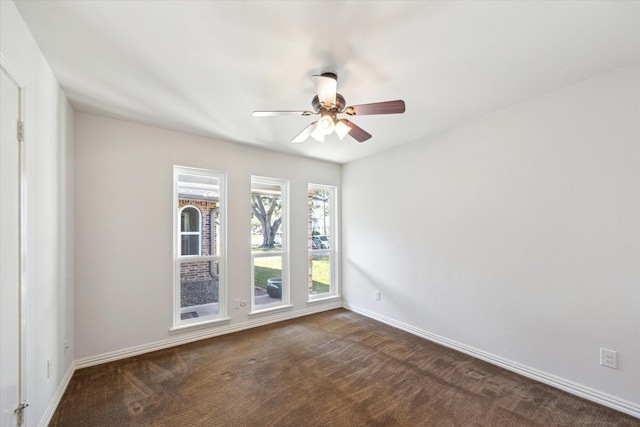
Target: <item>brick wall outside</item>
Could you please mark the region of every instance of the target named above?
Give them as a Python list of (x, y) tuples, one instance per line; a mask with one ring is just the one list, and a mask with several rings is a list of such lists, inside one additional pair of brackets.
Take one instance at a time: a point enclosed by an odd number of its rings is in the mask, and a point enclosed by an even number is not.
[[(211, 247), (212, 238), (211, 213), (213, 210), (218, 208), (218, 201), (182, 199), (179, 199), (178, 210), (185, 206), (192, 206), (198, 209), (201, 214), (201, 245), (202, 243), (201, 253), (203, 256), (212, 255), (212, 248), (215, 254), (216, 248)], [(211, 271), (211, 261), (202, 261), (196, 262), (181, 263), (180, 272), (181, 282), (195, 281), (200, 280), (209, 280), (213, 278)]]

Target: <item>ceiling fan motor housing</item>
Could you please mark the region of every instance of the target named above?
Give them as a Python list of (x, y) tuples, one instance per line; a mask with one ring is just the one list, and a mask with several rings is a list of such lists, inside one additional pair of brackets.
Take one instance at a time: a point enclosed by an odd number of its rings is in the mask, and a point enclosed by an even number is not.
[[(340, 94), (336, 93), (336, 105), (329, 110), (335, 110), (336, 113), (342, 113), (346, 105), (345, 98)], [(327, 109), (319, 100), (318, 96), (316, 94), (311, 103), (313, 108), (315, 112), (319, 113), (321, 109)]]

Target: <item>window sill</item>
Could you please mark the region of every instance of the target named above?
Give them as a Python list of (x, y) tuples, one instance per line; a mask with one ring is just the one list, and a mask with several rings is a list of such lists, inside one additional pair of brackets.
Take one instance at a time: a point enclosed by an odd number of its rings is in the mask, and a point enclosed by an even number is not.
[(342, 296), (338, 295), (331, 295), (329, 296), (323, 296), (316, 298), (310, 299), (307, 301), (307, 305), (312, 305), (330, 302), (336, 301), (340, 301)]
[(286, 305), (282, 305), (275, 307), (263, 309), (263, 310), (249, 312), (249, 318), (256, 317), (284, 311), (288, 311), (292, 309), (294, 305), (288, 304)]
[(225, 325), (230, 322), (231, 318), (227, 317), (223, 317), (197, 323), (187, 324), (183, 325), (175, 326), (169, 329), (169, 334), (172, 335), (188, 332), (195, 330), (203, 329), (215, 326), (224, 324)]

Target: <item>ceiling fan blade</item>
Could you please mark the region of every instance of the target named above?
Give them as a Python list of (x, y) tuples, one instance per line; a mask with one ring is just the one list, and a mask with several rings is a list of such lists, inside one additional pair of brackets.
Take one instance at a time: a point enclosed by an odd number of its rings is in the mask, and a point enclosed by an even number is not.
[(324, 73), (321, 75), (313, 75), (312, 78), (316, 87), (316, 90), (320, 103), (329, 108), (336, 105), (337, 77), (337, 75), (332, 73)]
[(351, 115), (366, 115), (389, 114), (405, 113), (405, 104), (403, 100), (390, 101), (350, 106), (345, 108), (344, 113)]
[(276, 116), (287, 115), (308, 116), (316, 113), (309, 111), (288, 111), (254, 111), (252, 114), (253, 116), (258, 117)]
[(344, 123), (351, 128), (348, 134), (359, 142), (363, 142), (371, 138), (373, 136), (350, 121), (345, 119), (339, 120)]
[(293, 139), (290, 141), (293, 143), (299, 143), (303, 142), (309, 137), (316, 127), (317, 122), (318, 121), (314, 122), (308, 126)]

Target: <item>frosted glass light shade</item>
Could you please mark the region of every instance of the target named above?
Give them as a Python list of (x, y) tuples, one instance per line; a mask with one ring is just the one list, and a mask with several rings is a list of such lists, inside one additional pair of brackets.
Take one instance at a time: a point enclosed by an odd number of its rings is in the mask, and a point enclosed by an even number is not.
[(334, 123), (333, 119), (329, 116), (328, 115), (324, 115), (320, 120), (318, 120), (317, 128), (321, 129), (324, 134), (327, 135), (334, 131)]
[(345, 124), (343, 120), (339, 120), (335, 125), (335, 129), (334, 129), (340, 140), (342, 140), (350, 131), (351, 129), (352, 128)]

